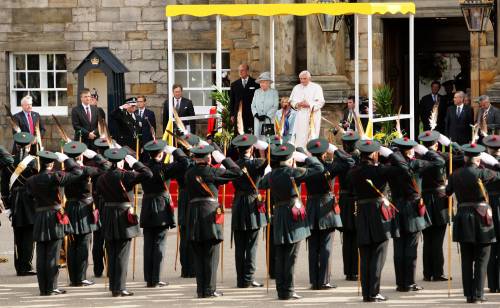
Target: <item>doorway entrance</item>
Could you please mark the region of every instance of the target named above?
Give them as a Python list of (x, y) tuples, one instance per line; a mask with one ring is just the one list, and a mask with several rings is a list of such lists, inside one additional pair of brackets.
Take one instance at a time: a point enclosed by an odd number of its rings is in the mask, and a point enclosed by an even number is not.
[(92, 69), (85, 74), (84, 81), (84, 85), (92, 91), (90, 92), (95, 92), (98, 96), (98, 107), (100, 107), (104, 110), (106, 115), (108, 114), (107, 88), (107, 78), (105, 74), (101, 71), (97, 69)]

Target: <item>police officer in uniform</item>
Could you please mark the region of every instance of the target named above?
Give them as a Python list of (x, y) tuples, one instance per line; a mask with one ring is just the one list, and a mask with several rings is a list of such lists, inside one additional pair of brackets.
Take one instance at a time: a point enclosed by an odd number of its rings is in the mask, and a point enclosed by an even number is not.
[[(354, 160), (346, 153), (338, 149), (335, 145), (331, 144), (325, 139), (320, 138), (310, 140), (307, 144), (307, 151), (317, 158), (322, 164), (324, 168), (324, 172), (318, 172), (308, 177), (305, 181), (307, 189), (307, 214), (311, 231), (311, 235), (308, 239), (309, 269), (309, 278), (312, 290), (318, 290), (336, 288), (337, 286), (330, 283), (330, 256), (332, 253), (333, 233), (336, 229), (340, 229), (342, 225), (340, 214), (340, 209), (335, 199), (333, 192), (332, 180), (340, 173), (349, 170), (354, 164)], [(325, 162), (327, 153), (334, 153), (334, 161), (330, 163)]]
[[(422, 231), (423, 235), (423, 269), (424, 281), (447, 281), (448, 279), (444, 274), (444, 266), (443, 243), (446, 231), (446, 227), (449, 222), (448, 207), (448, 199), (445, 192), (446, 172), (445, 160), (444, 160), (420, 173), (422, 190), (421, 191), (423, 202), (431, 220), (431, 225)], [(438, 141), (442, 135), (437, 131), (424, 131), (417, 137), (429, 151), (439, 155), (437, 151), (439, 145)]]
[[(195, 165), (189, 168), (185, 175), (185, 182), (189, 199), (187, 221), (187, 232), (188, 240), (192, 246), (194, 251), (196, 270), (197, 294), (199, 298), (218, 297), (223, 294), (216, 290), (216, 278), (220, 247), (220, 243), (223, 239), (223, 231), (224, 215), (223, 210), (218, 202), (218, 187), (242, 176), (242, 170), (230, 158), (226, 158), (219, 150), (214, 150), (214, 146), (202, 144), (192, 148), (191, 152), (194, 156)], [(210, 167), (211, 159), (210, 153), (217, 163), (221, 163), (226, 169)]]
[(256, 185), (261, 179), (268, 164), (266, 159), (258, 158), (253, 158), (254, 145), (259, 142), (259, 148), (263, 150), (267, 148), (267, 143), (263, 141), (258, 141), (256, 135), (244, 134), (236, 137), (232, 140), (232, 144), (238, 149), (239, 158), (235, 163), (243, 170), (244, 175), (232, 181), (235, 192), (232, 208), (232, 218), (231, 227), (234, 235), (235, 249), (235, 259), (238, 288), (259, 287), (264, 285), (254, 280), (254, 275), (256, 268), (256, 256), (259, 230), (263, 227), (267, 225), (266, 208), (265, 200), (260, 196)]
[[(152, 140), (145, 144), (144, 149), (149, 155), (146, 166), (151, 170), (153, 176), (142, 183), (144, 193), (142, 201), (140, 220), (140, 225), (143, 229), (144, 239), (144, 278), (149, 288), (168, 286), (167, 282), (160, 281), (161, 266), (165, 253), (165, 248), (168, 230), (176, 227), (173, 203), (169, 192), (170, 180), (179, 170), (183, 170), (188, 163), (188, 159), (182, 150), (167, 145), (166, 141), (158, 140)], [(164, 153), (172, 154), (175, 160), (182, 164), (164, 164), (165, 157)]]
[(37, 161), (34, 156), (29, 155), (34, 136), (25, 132), (20, 132), (13, 135), (15, 151), (14, 162), (2, 170), (2, 174), (1, 193), (6, 212), (10, 216), (14, 233), (14, 265), (18, 276), (37, 275), (33, 270), (32, 263), (34, 247), (33, 234), (34, 215), (35, 215), (32, 201), (25, 195), (25, 187), (26, 179), (38, 173)]
[(458, 204), (453, 226), (453, 241), (460, 243), (463, 293), (469, 303), (486, 302), (484, 295), (484, 285), (487, 266), (490, 254), (491, 244), (496, 241), (491, 208), (487, 201), (486, 185), (498, 184), (500, 180), (500, 173), (484, 168), (479, 168), (481, 161), (480, 154), (485, 150), (484, 146), (476, 144), (466, 144), (461, 146), (465, 156), (465, 165), (456, 171), (449, 177), (446, 189), (447, 195), (455, 194)]
[[(350, 188), (348, 173), (350, 169), (338, 173), (338, 178), (340, 187), (339, 196), (339, 200), (340, 214), (342, 222), (342, 251), (344, 275), (346, 276), (346, 281), (357, 281), (358, 277), (358, 252), (355, 217), (355, 208), (354, 195)], [(355, 149), (355, 144), (359, 139), (359, 135), (353, 131), (348, 131), (342, 136), (343, 150), (351, 155), (354, 160), (355, 165), (359, 163), (359, 150)]]
[[(80, 168), (76, 168), (76, 162), (64, 154), (60, 153), (54, 153), (47, 151), (39, 151), (38, 156), (40, 160), (40, 173), (29, 178), (26, 182), (26, 192), (29, 197), (34, 199), (35, 216), (33, 232), (34, 238), (36, 242), (36, 252), (37, 258), (36, 262), (38, 283), (41, 296), (46, 296), (62, 294), (67, 292), (57, 288), (57, 281), (59, 269), (58, 264), (59, 257), (62, 241), (65, 235), (71, 232), (71, 226), (69, 223), (69, 219), (61, 206), (61, 195), (59, 189), (72, 183), (80, 178), (82, 171)], [(56, 160), (65, 164), (65, 168), (69, 171), (53, 171), (54, 161)]]
[[(497, 242), (491, 244), (491, 251), (487, 269), (488, 287), (491, 293), (500, 293), (500, 246), (499, 242), (500, 236), (500, 190), (494, 185), (486, 185), (489, 199), (489, 203), (492, 209), (493, 223), (497, 240)], [(500, 136), (496, 135), (490, 135), (483, 138), (482, 142), (487, 148), (487, 152), (492, 156), (490, 165), (485, 165), (494, 170), (499, 171), (499, 166), (497, 163), (500, 157), (499, 148), (500, 150)]]
[[(283, 300), (298, 299), (302, 297), (295, 293), (293, 279), (294, 268), (300, 244), (301, 241), (311, 235), (306, 214), (306, 210), (300, 199), (299, 185), (314, 174), (323, 172), (324, 168), (317, 158), (311, 157), (299, 152), (295, 152), (295, 148), (292, 144), (286, 143), (281, 145), (274, 145), (271, 149), (272, 171), (266, 174), (261, 181), (259, 187), (262, 189), (271, 189), (274, 204), (273, 225), (275, 252), (275, 265), (276, 287), (279, 299)], [(292, 167), (292, 157), (298, 162), (306, 162), (306, 168), (296, 168)]]
[[(63, 148), (64, 153), (75, 160), (78, 164), (74, 167), (82, 170), (81, 176), (74, 182), (66, 186), (64, 191), (67, 199), (65, 210), (69, 218), (72, 231), (69, 242), (67, 257), (67, 263), (70, 280), (70, 286), (76, 287), (93, 285), (95, 283), (86, 278), (90, 242), (93, 231), (97, 229), (99, 221), (99, 212), (95, 210), (92, 194), (91, 180), (96, 178), (106, 170), (110, 168), (109, 162), (92, 150), (88, 149), (84, 143), (71, 141), (65, 144)], [(95, 162), (94, 166), (87, 165), (83, 165), (83, 157)]]
[[(97, 182), (97, 193), (101, 195), (104, 201), (103, 222), (104, 235), (106, 242), (108, 261), (109, 287), (113, 297), (126, 296), (130, 296), (134, 293), (126, 290), (126, 282), (131, 240), (139, 234), (139, 228), (137, 216), (133, 211), (133, 206), (132, 202), (133, 198), (132, 191), (135, 185), (140, 183), (152, 177), (152, 173), (148, 168), (138, 161), (123, 148), (118, 149), (114, 148), (110, 148), (104, 152), (105, 157), (112, 163), (112, 168), (100, 176)], [(122, 169), (124, 159), (133, 171), (126, 171)]]

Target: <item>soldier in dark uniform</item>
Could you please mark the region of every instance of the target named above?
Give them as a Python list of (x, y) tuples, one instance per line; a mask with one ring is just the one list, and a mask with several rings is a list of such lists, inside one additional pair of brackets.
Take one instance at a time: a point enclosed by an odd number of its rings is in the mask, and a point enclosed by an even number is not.
[[(275, 252), (275, 264), (276, 286), (278, 294), (278, 298), (282, 300), (295, 299), (299, 299), (302, 297), (295, 293), (293, 279), (294, 268), (300, 244), (301, 241), (310, 236), (310, 231), (305, 207), (301, 204), (298, 188), (302, 182), (314, 174), (323, 172), (324, 168), (317, 158), (313, 157), (308, 158), (306, 154), (295, 152), (295, 147), (288, 143), (272, 146), (271, 151), (272, 171), (264, 176), (260, 183), (259, 187), (263, 189), (271, 189), (274, 203), (273, 227)], [(306, 168), (295, 168), (291, 166), (292, 160), (292, 156), (297, 161), (306, 163)]]
[[(29, 178), (26, 182), (26, 193), (29, 197), (34, 199), (35, 216), (33, 232), (33, 237), (36, 242), (36, 252), (37, 258), (36, 262), (38, 283), (41, 296), (57, 295), (66, 293), (66, 291), (57, 288), (57, 281), (59, 269), (58, 264), (59, 256), (62, 242), (65, 235), (71, 232), (71, 226), (69, 223), (69, 219), (61, 206), (61, 195), (59, 189), (61, 187), (66, 186), (79, 179), (82, 173), (81, 169), (76, 167), (76, 162), (64, 154), (60, 153), (54, 153), (47, 151), (41, 151), (37, 154), (40, 160), (40, 173)], [(54, 161), (57, 160), (63, 164), (68, 171), (53, 171)]]
[(14, 265), (18, 276), (35, 275), (32, 264), (34, 245), (33, 237), (34, 211), (31, 199), (27, 198), (25, 191), (25, 187), (26, 179), (38, 173), (38, 166), (36, 157), (29, 155), (34, 138), (31, 134), (24, 132), (20, 132), (13, 135), (15, 151), (14, 163), (3, 169), (2, 174), (1, 192), (4, 205), (11, 220), (14, 233)]
[[(418, 182), (421, 173), (433, 168), (444, 167), (445, 161), (437, 152), (427, 150), (426, 146), (420, 145), (414, 141), (406, 137), (393, 139), (393, 144), (399, 149), (391, 154), (389, 158), (391, 165), (395, 167), (395, 172), (391, 176), (389, 182), (391, 189), (392, 198), (398, 210), (398, 215), (396, 215), (396, 220), (400, 233), (400, 237), (394, 240), (394, 262), (396, 278), (397, 291), (401, 292), (418, 291), (424, 289), (415, 283), (415, 277), (419, 232), (430, 226), (431, 222), (422, 199)], [(419, 154), (423, 159), (415, 159), (415, 153)]]
[[(0, 173), (3, 172), (3, 168), (11, 166), (14, 162), (14, 157), (2, 146), (0, 146)], [(0, 199), (0, 212), (1, 214), (2, 210), (5, 210), (2, 199), (1, 201)], [(1, 181), (1, 176), (0, 179)]]
[[(64, 145), (63, 149), (64, 153), (75, 160), (77, 164), (74, 168), (82, 169), (82, 173), (80, 177), (72, 183), (66, 186), (64, 191), (67, 199), (65, 209), (70, 221), (72, 232), (69, 242), (67, 256), (67, 263), (70, 281), (70, 285), (76, 287), (94, 285), (93, 281), (88, 280), (86, 276), (88, 264), (89, 247), (92, 234), (98, 227), (99, 219), (99, 214), (94, 205), (94, 201), (92, 195), (92, 179), (95, 179), (106, 170), (110, 168), (110, 163), (106, 161), (103, 157), (92, 150), (88, 149), (84, 143), (78, 142), (69, 142)], [(83, 165), (83, 157), (94, 162), (93, 166), (88, 165)]]
[[(491, 244), (491, 251), (487, 269), (488, 287), (491, 293), (500, 293), (500, 242), (499, 244), (500, 236), (500, 191), (495, 184), (491, 185), (486, 185), (489, 199), (489, 203), (492, 209), (493, 223), (497, 242)], [(487, 147), (487, 151), (491, 156), (491, 163), (487, 167), (499, 172), (498, 163), (500, 156), (499, 150), (500, 148), (500, 136), (496, 135), (490, 135), (483, 138), (483, 144)]]
[(136, 149), (136, 142), (138, 138), (140, 138), (141, 127), (139, 125), (139, 121), (135, 113), (136, 109), (136, 99), (137, 98), (133, 97), (129, 99), (124, 104), (110, 113), (110, 118), (114, 123), (115, 131), (111, 133), (113, 133), (113, 137), (119, 144), (123, 146), (127, 146), (135, 151)]
[[(249, 134), (244, 134), (234, 138), (232, 144), (238, 148), (239, 158), (235, 163), (243, 170), (244, 175), (237, 179), (233, 180), (233, 184), (235, 192), (232, 209), (232, 218), (231, 227), (234, 235), (235, 249), (235, 259), (238, 288), (257, 287), (261, 287), (264, 285), (254, 280), (254, 275), (256, 268), (256, 257), (259, 229), (267, 225), (266, 208), (265, 200), (260, 195), (256, 185), (261, 179), (268, 164), (266, 159), (258, 158), (253, 158), (254, 145), (257, 143), (257, 137)], [(268, 144), (260, 140), (260, 143)]]
[[(340, 209), (335, 199), (333, 190), (332, 181), (339, 173), (348, 171), (354, 165), (354, 161), (349, 155), (328, 142), (326, 139), (312, 139), (307, 144), (307, 151), (317, 158), (322, 164), (324, 168), (324, 172), (318, 172), (308, 177), (305, 181), (307, 189), (307, 214), (311, 231), (311, 235), (308, 239), (309, 269), (309, 278), (312, 290), (318, 290), (336, 288), (337, 286), (330, 283), (330, 256), (332, 253), (333, 233), (336, 229), (340, 229), (342, 225), (340, 214)], [(328, 152), (334, 153), (334, 160), (331, 164), (325, 161)]]
[[(338, 174), (338, 178), (340, 187), (339, 196), (339, 200), (340, 214), (342, 222), (342, 250), (344, 273), (347, 281), (357, 281), (358, 277), (358, 252), (356, 228), (355, 215), (355, 208), (354, 195), (350, 188), (349, 179), (347, 175), (350, 170), (345, 170)], [(359, 135), (353, 131), (349, 131), (342, 136), (343, 150), (351, 155), (355, 162), (355, 164), (359, 163), (359, 150), (355, 149), (355, 142), (359, 139)]]
[(481, 162), (480, 153), (485, 150), (484, 146), (476, 144), (466, 144), (461, 146), (466, 156), (464, 166), (452, 173), (448, 181), (446, 189), (447, 195), (455, 194), (458, 204), (453, 226), (453, 241), (460, 243), (463, 293), (468, 303), (485, 302), (484, 285), (487, 266), (490, 254), (491, 244), (496, 241), (491, 208), (487, 201), (486, 185), (498, 185), (500, 181), (500, 173), (479, 166)]
[[(197, 294), (199, 298), (218, 297), (223, 293), (216, 291), (216, 278), (220, 247), (220, 243), (223, 239), (223, 232), (224, 214), (218, 201), (218, 187), (241, 176), (243, 171), (229, 158), (225, 158), (222, 153), (211, 145), (200, 145), (192, 148), (191, 152), (194, 156), (195, 165), (189, 168), (185, 175), (185, 182), (189, 199), (187, 221), (187, 233), (188, 239), (194, 250), (196, 270)], [(217, 163), (222, 163), (226, 169), (210, 167), (211, 153)]]
[[(420, 173), (422, 190), (421, 191), (423, 202), (431, 220), (431, 225), (422, 231), (423, 235), (423, 269), (424, 281), (447, 281), (448, 279), (444, 274), (444, 266), (443, 243), (446, 231), (446, 227), (449, 222), (448, 207), (448, 199), (445, 192), (446, 172), (446, 168), (444, 159), (439, 164), (427, 169)], [(439, 145), (438, 140), (440, 137), (440, 133), (436, 131), (424, 131), (417, 137), (429, 151), (438, 154), (437, 150)]]
[[(113, 147), (105, 151), (104, 155), (112, 164), (111, 170), (109, 170), (98, 178), (97, 185), (97, 193), (101, 195), (104, 201), (103, 222), (103, 228), (107, 251), (108, 261), (109, 286), (113, 297), (126, 296), (130, 296), (134, 294), (126, 290), (126, 281), (131, 239), (140, 234), (137, 216), (133, 211), (133, 197), (131, 193), (134, 186), (152, 177), (152, 172), (145, 166), (133, 157), (123, 148), (117, 149)], [(126, 171), (120, 168), (124, 159), (133, 171)]]
[[(379, 151), (383, 151), (387, 156), (392, 152), (388, 149), (380, 146), (380, 142), (369, 140), (358, 140), (355, 147), (360, 151), (360, 163), (348, 173), (350, 189), (354, 196), (356, 204), (356, 221), (357, 239), (360, 256), (360, 271), (363, 302), (375, 302), (386, 301), (388, 298), (380, 294), (380, 287), (381, 273), (386, 259), (388, 240), (399, 236), (398, 231), (394, 224), (394, 218), (395, 212), (387, 199), (381, 194), (385, 189), (393, 167), (379, 164)], [(369, 183), (373, 184), (373, 188)]]
[[(172, 202), (169, 189), (170, 185), (170, 179), (178, 172), (185, 169), (188, 163), (188, 159), (182, 150), (167, 145), (166, 141), (158, 140), (153, 140), (145, 144), (144, 149), (150, 156), (146, 165), (153, 173), (153, 177), (144, 181), (142, 185), (144, 193), (142, 201), (140, 220), (140, 225), (143, 229), (144, 239), (144, 278), (148, 287), (152, 288), (165, 286), (169, 284), (160, 280), (161, 267), (164, 256), (168, 229), (175, 228), (176, 226), (174, 211), (174, 206)], [(164, 164), (164, 153), (172, 154), (175, 160), (180, 163), (174, 164)]]

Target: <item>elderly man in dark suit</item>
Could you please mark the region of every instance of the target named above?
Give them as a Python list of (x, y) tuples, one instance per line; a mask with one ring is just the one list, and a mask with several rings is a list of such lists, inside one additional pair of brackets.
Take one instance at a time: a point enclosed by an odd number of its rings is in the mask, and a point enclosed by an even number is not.
[(81, 105), (80, 104), (72, 109), (71, 120), (72, 118), (72, 123), (75, 133), (75, 140), (79, 140), (81, 137), (81, 142), (86, 144), (88, 148), (95, 149), (94, 140), (99, 138), (98, 127), (98, 116), (99, 112), (97, 106), (91, 104), (91, 94), (89, 89), (85, 88), (80, 92)]
[(479, 98), (479, 102), (480, 108), (476, 118), (475, 122), (480, 128), (479, 133), (481, 140), (485, 135), (495, 134), (496, 129), (500, 124), (500, 111), (495, 107), (491, 105), (489, 96), (485, 95), (481, 95)]
[(122, 146), (127, 146), (135, 151), (136, 149), (136, 141), (140, 134), (141, 130), (138, 119), (138, 116), (136, 116), (137, 105), (137, 101), (135, 97), (127, 99), (125, 103), (110, 113), (110, 118), (114, 121), (115, 125), (115, 130), (112, 134), (114, 139)]
[(141, 160), (143, 162), (147, 161), (148, 156), (149, 157), (143, 149), (144, 145), (150, 141), (152, 141), (155, 137), (152, 135), (156, 133), (156, 122), (155, 113), (151, 110), (146, 107), (146, 97), (142, 95), (137, 97), (137, 109), (135, 113), (139, 127), (140, 132), (140, 136)]
[(248, 64), (241, 64), (238, 69), (240, 78), (232, 83), (230, 87), (230, 109), (231, 119), (234, 123), (236, 120), (239, 108), (239, 104), (242, 103), (242, 112), (243, 126), (245, 133), (253, 133), (254, 117), (252, 113), (251, 106), (255, 90), (260, 87), (253, 78), (249, 76), (249, 68)]
[[(14, 115), (13, 119), (22, 131), (20, 132), (27, 132), (36, 137), (36, 124), (39, 123), (40, 133), (43, 135), (45, 131), (44, 125), (39, 114), (39, 113), (32, 111), (33, 99), (31, 96), (28, 95), (22, 98), (21, 103), (22, 110)], [(36, 147), (32, 147), (30, 153), (34, 155), (37, 151)], [(15, 153), (16, 150), (14, 146), (13, 152)], [(36, 139), (33, 140), (36, 142)], [(17, 132), (13, 132), (13, 134)]]
[(451, 140), (456, 142), (461, 145), (466, 144), (470, 142), (472, 137), (471, 136), (472, 131), (471, 124), (473, 124), (473, 112), (470, 106), (464, 105), (465, 93), (461, 91), (457, 91), (454, 96), (454, 105), (448, 108), (445, 120), (445, 133)]
[[(191, 100), (182, 96), (183, 92), (183, 88), (181, 84), (174, 84), (172, 88), (173, 92), (173, 101), (172, 103), (180, 118), (181, 117), (194, 116), (195, 114), (193, 104)], [(163, 114), (163, 129), (165, 132), (169, 118), (169, 103), (167, 99), (164, 103)], [(189, 132), (194, 134), (196, 131), (196, 123), (195, 119), (190, 121), (183, 121), (184, 125)]]
[(424, 131), (431, 130), (430, 119), (431, 115), (434, 110), (438, 112), (437, 117), (437, 125), (434, 129), (438, 131), (442, 132), (444, 128), (444, 121), (447, 107), (445, 101), (442, 102), (442, 96), (438, 93), (441, 87), (440, 81), (433, 81), (431, 84), (431, 93), (422, 97), (419, 104), (420, 117), (421, 123), (422, 121)]

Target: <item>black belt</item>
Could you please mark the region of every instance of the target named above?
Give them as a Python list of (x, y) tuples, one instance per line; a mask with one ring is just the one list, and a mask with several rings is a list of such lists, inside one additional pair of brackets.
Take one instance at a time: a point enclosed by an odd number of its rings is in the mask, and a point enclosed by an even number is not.
[(188, 201), (192, 203), (199, 202), (217, 202), (219, 201), (215, 198), (211, 197), (197, 197), (199, 198), (194, 198), (190, 200)]
[(69, 198), (65, 201), (70, 202), (80, 202), (84, 203), (81, 205), (88, 205), (92, 203), (93, 201), (93, 197), (91, 196), (81, 199), (82, 198)]
[(297, 198), (298, 200), (298, 197), (294, 197), (288, 200), (283, 201), (279, 201), (274, 204), (275, 207), (283, 206), (287, 206), (293, 203)]
[(488, 204), (487, 203), (483, 201), (478, 201), (480, 202), (466, 202), (460, 203), (459, 202), (458, 207), (473, 207), (488, 206)]
[(341, 190), (340, 189), (339, 194), (352, 194), (352, 192), (348, 190)]
[(105, 201), (104, 206), (109, 207), (113, 207), (128, 208), (132, 207), (132, 206), (131, 202), (106, 202)]
[(144, 197), (142, 198), (151, 198), (162, 197), (160, 196), (164, 197), (168, 197), (169, 193), (168, 191), (161, 191), (163, 192), (151, 193), (144, 193)]
[(424, 189), (423, 188), (422, 193), (430, 193), (441, 192), (445, 192), (446, 186), (442, 185), (444, 186), (441, 186), (433, 188)]
[(50, 206), (38, 207), (35, 208), (35, 212), (41, 212), (51, 210), (57, 210), (61, 209), (61, 206), (59, 205), (54, 205)]
[(307, 195), (307, 198), (320, 198), (322, 199), (330, 196), (333, 197), (335, 196), (330, 192), (326, 192), (328, 193), (316, 194)]
[(383, 200), (383, 198), (379, 197), (375, 198), (370, 198), (357, 200), (356, 203), (358, 205), (366, 204), (371, 203), (375, 203), (379, 202)]

